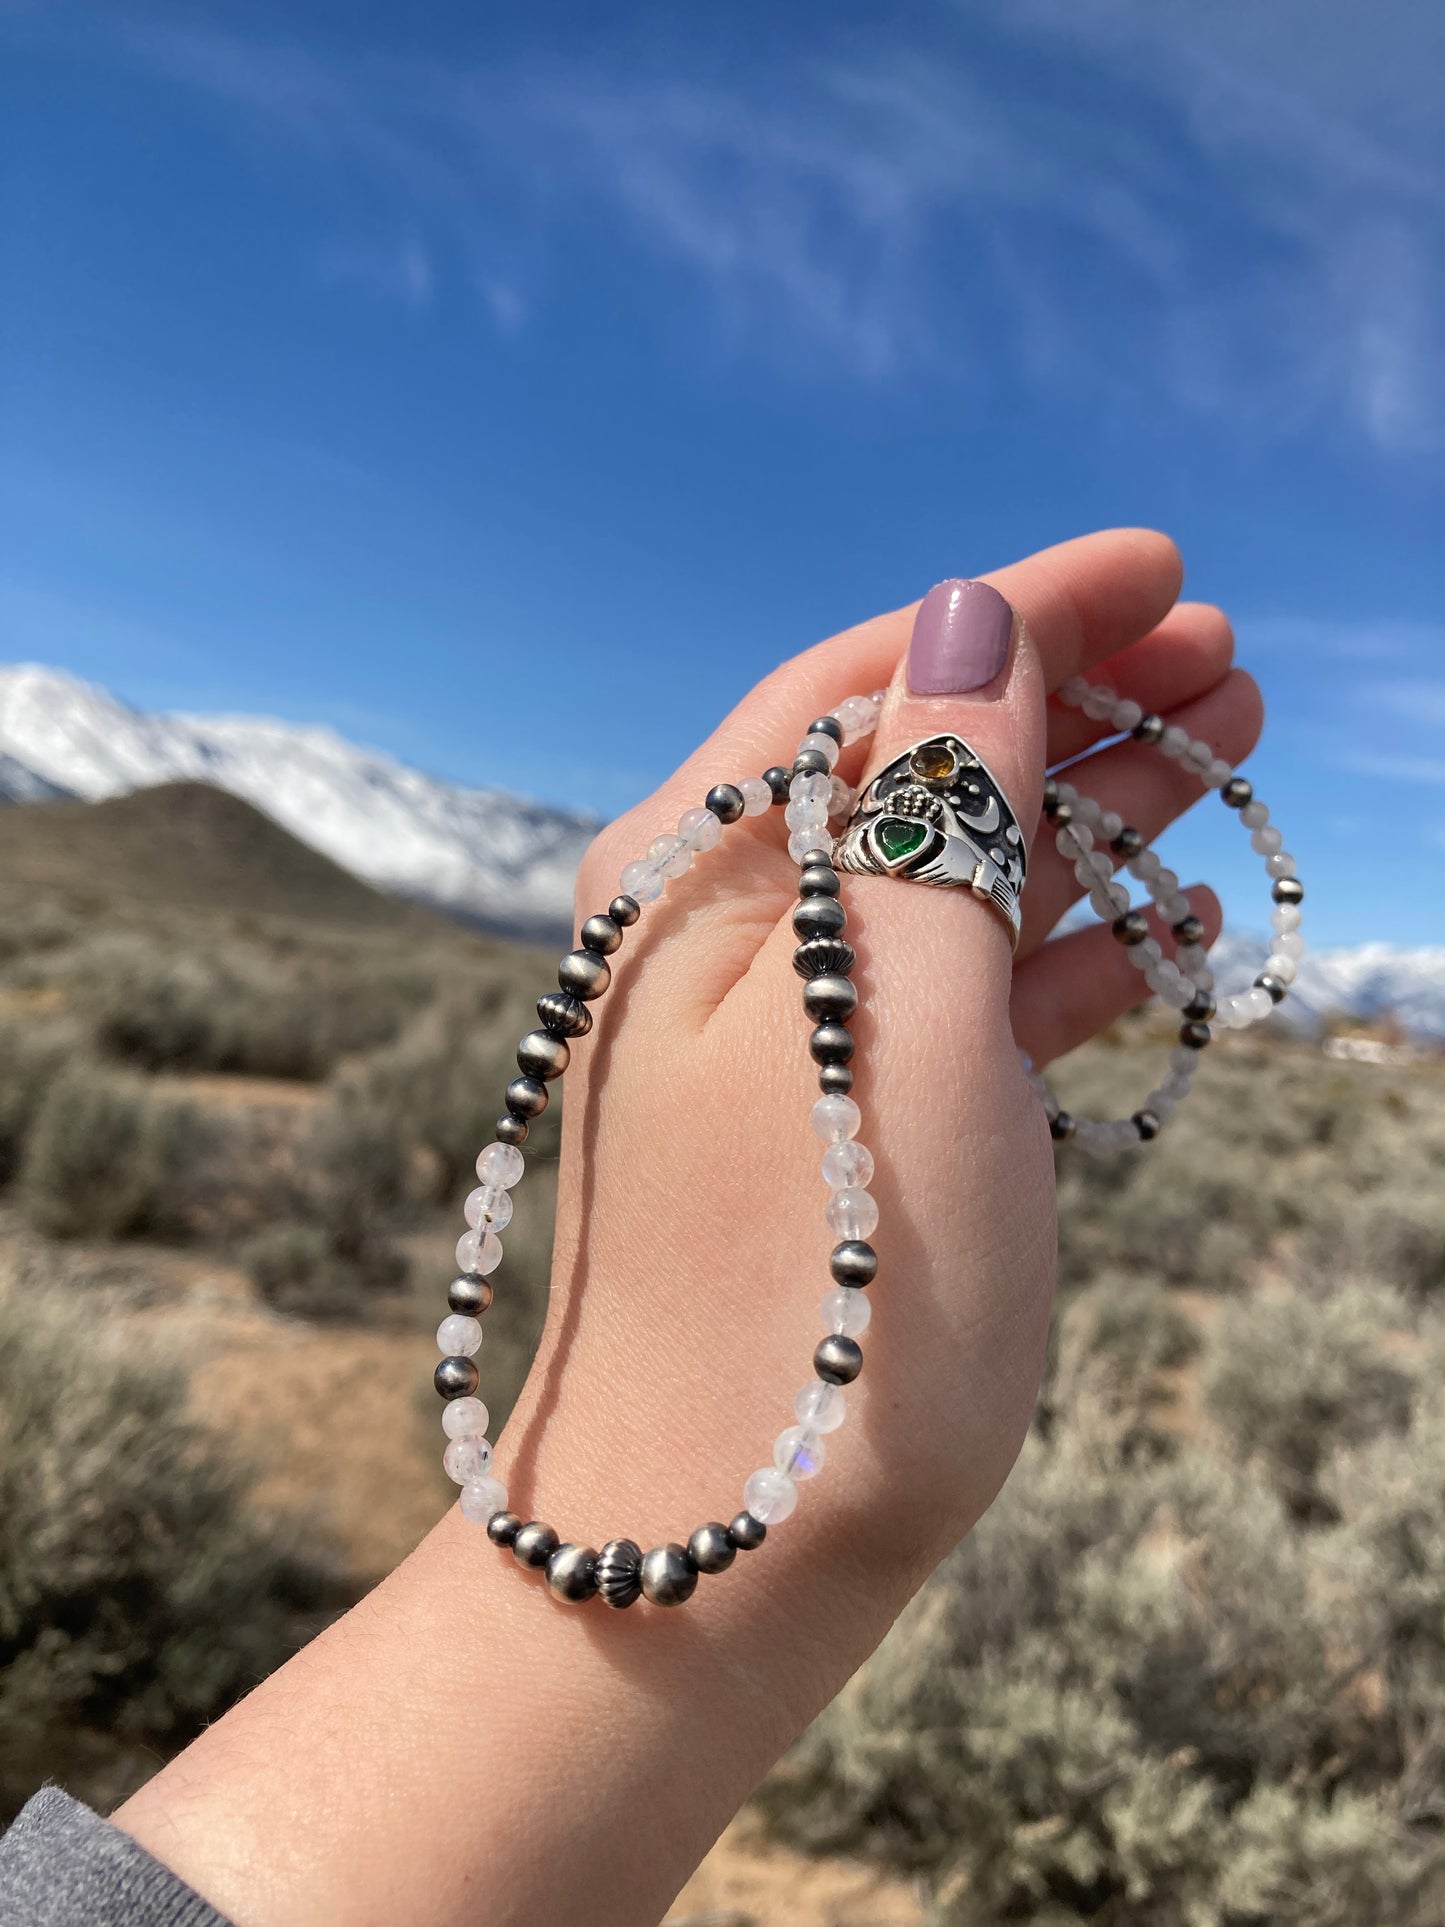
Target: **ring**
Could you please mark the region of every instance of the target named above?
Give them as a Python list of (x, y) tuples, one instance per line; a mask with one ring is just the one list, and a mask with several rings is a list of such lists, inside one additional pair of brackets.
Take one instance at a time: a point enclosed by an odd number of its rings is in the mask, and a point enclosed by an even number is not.
[(850, 821), (835, 845), (834, 866), (853, 873), (886, 875), (941, 887), (965, 887), (991, 906), (1005, 920), (1016, 950), (1021, 926), (1020, 898), (1026, 875), (1026, 847), (1018, 820), (1001, 786), (976, 751), (954, 734), (939, 734), (910, 747), (888, 764), (861, 792)]

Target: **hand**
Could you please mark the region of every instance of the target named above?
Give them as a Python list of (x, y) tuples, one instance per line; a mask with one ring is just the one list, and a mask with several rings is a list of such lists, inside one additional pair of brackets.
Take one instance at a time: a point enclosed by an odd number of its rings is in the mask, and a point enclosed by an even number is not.
[[(711, 1839), (779, 1752), (875, 1645), (912, 1592), (997, 1493), (1026, 1430), (1038, 1382), (1055, 1264), (1052, 1155), (1046, 1123), (1018, 1068), (1015, 1040), (1040, 1063), (1080, 1042), (1139, 999), (1139, 979), (1105, 929), (1048, 940), (1079, 886), (1046, 835), (1033, 850), (1018, 958), (998, 918), (967, 894), (845, 877), (848, 937), (858, 952), (857, 1087), (881, 1217), (864, 1371), (824, 1467), (788, 1521), (675, 1613), (563, 1609), (453, 1511), (398, 1574), (130, 1802), (121, 1821), (242, 1922), (635, 1922), (657, 1918)], [(654, 1545), (741, 1509), (744, 1478), (765, 1464), (809, 1373), (831, 1242), (810, 1110), (817, 1094), (792, 953), (796, 874), (775, 812), (735, 825), (627, 936), (592, 1036), (575, 1046), (567, 1086), (553, 1301), (540, 1356), (497, 1453), (514, 1509), (593, 1546), (622, 1533)], [(952, 728), (979, 750), (1030, 827), (1046, 764), (1087, 752), (1101, 729), (1046, 698), (1081, 669), (1185, 724), (1232, 761), (1250, 750), (1261, 718), (1255, 685), (1230, 667), (1232, 634), (1218, 610), (1176, 603), (1181, 562), (1165, 537), (1124, 530), (1071, 542), (988, 577), (1023, 618), (1004, 672), (971, 695), (912, 696), (903, 666), (913, 610), (882, 617), (809, 650), (767, 678), (660, 791), (603, 833), (582, 868), (579, 915), (606, 908), (621, 868), (713, 785), (787, 761), (807, 721), (847, 695), (891, 685), (868, 769), (924, 735)], [(1198, 794), (1178, 766), (1127, 742), (1088, 757), (1077, 783), (1152, 837)], [(1213, 938), (1219, 910), (1191, 891)], [(856, 749), (839, 772), (860, 779)]]

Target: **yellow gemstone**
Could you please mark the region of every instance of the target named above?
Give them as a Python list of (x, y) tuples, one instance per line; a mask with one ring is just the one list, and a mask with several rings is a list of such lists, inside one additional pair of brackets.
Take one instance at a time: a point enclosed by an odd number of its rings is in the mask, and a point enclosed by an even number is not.
[(924, 744), (911, 753), (909, 766), (911, 774), (923, 782), (934, 784), (946, 782), (954, 775), (957, 765), (954, 753), (943, 744)]

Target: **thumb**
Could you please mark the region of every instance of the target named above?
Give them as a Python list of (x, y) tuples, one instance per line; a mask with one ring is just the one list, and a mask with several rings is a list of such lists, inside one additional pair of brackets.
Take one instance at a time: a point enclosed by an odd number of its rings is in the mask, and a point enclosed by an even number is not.
[[(871, 951), (884, 965), (934, 973), (950, 1004), (964, 988), (978, 1024), (1006, 1035), (1014, 937), (1004, 913), (1027, 856), (1027, 842), (1038, 819), (1044, 766), (1044, 685), (1036, 652), (1021, 619), (997, 589), (982, 581), (951, 580), (935, 586), (917, 608), (910, 643), (887, 694), (860, 790), (858, 815), (836, 858), (841, 867), (863, 871), (851, 885), (868, 920)], [(936, 819), (927, 841), (909, 851), (913, 815)], [(889, 816), (887, 799), (896, 793), (903, 822)], [(927, 887), (946, 878), (967, 887)], [(998, 907), (983, 899), (992, 883)], [(899, 879), (918, 878), (913, 887), (899, 888)]]

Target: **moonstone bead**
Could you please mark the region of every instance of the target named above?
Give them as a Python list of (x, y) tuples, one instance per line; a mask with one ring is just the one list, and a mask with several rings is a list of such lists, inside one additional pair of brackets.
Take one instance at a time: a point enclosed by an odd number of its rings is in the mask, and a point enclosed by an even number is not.
[(1264, 972), (1283, 984), (1288, 985), (1294, 981), (1297, 975), (1297, 966), (1293, 958), (1283, 953), (1274, 953), (1267, 958), (1264, 967)]
[(822, 1158), (822, 1172), (825, 1180), (832, 1189), (838, 1190), (851, 1186), (867, 1187), (874, 1173), (874, 1157), (866, 1147), (855, 1141), (843, 1141), (829, 1146)]
[(469, 1522), (485, 1525), (496, 1512), (507, 1510), (507, 1490), (502, 1481), (494, 1476), (483, 1477), (464, 1486), (459, 1497), (460, 1509)]
[(723, 826), (719, 818), (710, 810), (700, 807), (685, 811), (678, 821), (677, 833), (692, 850), (699, 852), (710, 850), (717, 845), (721, 838)]
[(1171, 725), (1165, 729), (1158, 746), (1162, 753), (1174, 758), (1181, 758), (1189, 746), (1190, 740), (1187, 731), (1177, 725)]
[(1102, 810), (1097, 828), (1100, 839), (1111, 843), (1121, 832), (1124, 827), (1123, 817), (1117, 812), (1112, 810)]
[(839, 704), (832, 714), (843, 730), (845, 744), (850, 744), (871, 731), (877, 721), (877, 708), (865, 697), (850, 697)]
[(1056, 693), (1060, 701), (1071, 707), (1081, 706), (1091, 686), (1083, 676), (1075, 675), (1066, 679), (1060, 686)]
[(1264, 826), (1254, 831), (1250, 839), (1251, 848), (1257, 853), (1266, 856), (1272, 855), (1283, 847), (1283, 837), (1281, 832), (1273, 826)]
[(1262, 829), (1269, 821), (1269, 809), (1262, 800), (1253, 799), (1239, 811), (1241, 823), (1250, 830)]
[(815, 1476), (826, 1460), (826, 1449), (820, 1435), (806, 1427), (793, 1426), (780, 1433), (774, 1446), (774, 1459), (777, 1470), (792, 1480), (804, 1480)]
[(794, 1409), (799, 1424), (819, 1434), (831, 1433), (842, 1425), (846, 1416), (846, 1395), (843, 1387), (815, 1379), (800, 1389), (795, 1398)]
[(1109, 717), (1118, 698), (1115, 691), (1105, 685), (1091, 685), (1082, 700), (1081, 706), (1085, 715), (1094, 720), (1102, 720)]
[(1233, 766), (1224, 758), (1215, 758), (1203, 773), (1203, 779), (1205, 786), (1211, 789), (1220, 790), (1231, 780), (1234, 774)]
[(462, 1235), (454, 1249), (458, 1269), (464, 1273), (485, 1276), (494, 1271), (501, 1261), (503, 1250), (500, 1240), (491, 1230), (484, 1231), (473, 1229)]
[(837, 762), (841, 748), (832, 736), (819, 732), (809, 734), (803, 738), (798, 747), (798, 754), (810, 751), (816, 751), (824, 756), (830, 770)]
[(444, 1453), (443, 1465), (448, 1477), (461, 1486), (473, 1484), (489, 1476), (493, 1453), (493, 1446), (483, 1437), (470, 1436), (451, 1440)]
[(825, 825), (793, 830), (788, 839), (787, 847), (789, 855), (796, 863), (801, 864), (809, 853), (816, 850), (830, 851), (834, 840), (832, 834)]
[(1294, 856), (1286, 851), (1280, 851), (1266, 858), (1265, 868), (1270, 878), (1279, 879), (1293, 877), (1297, 870), (1297, 862)]
[(825, 1218), (829, 1227), (840, 1240), (868, 1240), (878, 1225), (879, 1215), (877, 1203), (865, 1188), (847, 1187), (833, 1193), (825, 1208)]
[(861, 1336), (871, 1322), (872, 1306), (867, 1292), (856, 1288), (839, 1286), (829, 1291), (821, 1301), (820, 1310), (825, 1330), (841, 1335), (855, 1338)]
[(831, 775), (814, 772), (806, 772), (792, 777), (789, 787), (789, 797), (791, 802), (812, 802), (826, 805), (829, 800), (833, 779)]
[(818, 799), (790, 800), (784, 811), (785, 823), (790, 830), (799, 830), (819, 827), (827, 823), (829, 814), (828, 798)]
[(440, 1322), (436, 1335), (437, 1345), (443, 1356), (471, 1356), (481, 1347), (483, 1332), (480, 1320), (466, 1314), (450, 1314)]
[(657, 837), (648, 845), (647, 860), (654, 865), (665, 878), (674, 879), (684, 874), (690, 866), (693, 852), (682, 837), (674, 834), (664, 834)]
[(826, 1144), (839, 1144), (854, 1137), (861, 1126), (861, 1112), (856, 1102), (846, 1095), (834, 1093), (822, 1096), (812, 1107), (811, 1118), (814, 1133)]
[(1110, 718), (1115, 728), (1122, 732), (1129, 732), (1142, 720), (1143, 710), (1139, 703), (1131, 699), (1119, 699), (1113, 706)]
[(519, 1148), (493, 1141), (480, 1152), (476, 1161), (476, 1174), (481, 1184), (508, 1188), (518, 1183), (524, 1174), (525, 1164), (523, 1154)]
[(463, 1210), (467, 1223), (475, 1228), (483, 1227), (499, 1232), (511, 1222), (514, 1206), (510, 1194), (504, 1187), (484, 1184), (473, 1189), (465, 1198)]
[(835, 775), (830, 780), (830, 788), (828, 802), (828, 816), (833, 819), (844, 817), (850, 814), (856, 800), (856, 793), (853, 787)]
[(641, 905), (657, 901), (663, 893), (664, 879), (660, 870), (652, 863), (642, 860), (636, 860), (624, 866), (619, 877), (620, 892), (630, 896)]
[(1244, 995), (1244, 1005), (1253, 1021), (1260, 1021), (1269, 1015), (1274, 1007), (1272, 999), (1266, 990), (1258, 986), (1252, 986)]
[(449, 1439), (483, 1436), (487, 1430), (490, 1414), (484, 1402), (475, 1397), (465, 1397), (448, 1402), (443, 1406), (442, 1417), (443, 1430)]
[(1282, 904), (1274, 907), (1271, 914), (1271, 928), (1278, 933), (1285, 933), (1297, 930), (1302, 921), (1302, 911), (1298, 905), (1290, 904)]
[(760, 816), (766, 814), (773, 805), (772, 791), (767, 783), (759, 776), (749, 776), (740, 779), (736, 785), (744, 800), (744, 814), (748, 816)]
[(743, 1497), (745, 1510), (765, 1526), (771, 1527), (786, 1520), (796, 1508), (798, 1494), (796, 1485), (792, 1479), (772, 1466), (754, 1472), (745, 1483)]
[(1297, 960), (1305, 953), (1305, 940), (1297, 929), (1289, 929), (1275, 934), (1272, 949), (1276, 954)]

